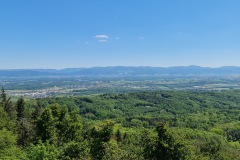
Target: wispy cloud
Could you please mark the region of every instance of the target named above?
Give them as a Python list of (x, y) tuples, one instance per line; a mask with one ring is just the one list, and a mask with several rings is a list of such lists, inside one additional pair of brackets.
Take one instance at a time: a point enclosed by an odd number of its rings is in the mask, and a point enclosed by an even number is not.
[(108, 42), (108, 40), (106, 40), (110, 37), (107, 35), (103, 35), (105, 34), (99, 35), (101, 34), (93, 36), (100, 42)]
[(99, 42), (106, 42), (108, 41), (104, 39), (100, 39)]
[(108, 39), (110, 37), (107, 35), (97, 35), (93, 37), (96, 37), (94, 38), (103, 39)]

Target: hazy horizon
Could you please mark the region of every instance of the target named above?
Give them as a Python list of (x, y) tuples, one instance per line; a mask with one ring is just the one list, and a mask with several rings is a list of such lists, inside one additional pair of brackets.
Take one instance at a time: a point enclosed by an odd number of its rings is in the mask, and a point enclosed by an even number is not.
[(223, 66), (211, 67), (207, 66), (191, 65), (188, 65), (184, 66), (98, 66), (82, 67), (75, 67), (59, 68), (14, 68), (0, 69), (1, 70), (49, 70), (47, 69), (52, 70), (60, 70), (69, 69), (73, 69), (86, 68), (84, 69), (93, 68), (100, 68), (115, 67), (137, 67), (135, 68), (139, 67), (143, 67), (158, 68), (165, 68), (180, 67), (194, 67), (209, 68), (215, 69), (225, 67), (240, 67), (240, 66)]

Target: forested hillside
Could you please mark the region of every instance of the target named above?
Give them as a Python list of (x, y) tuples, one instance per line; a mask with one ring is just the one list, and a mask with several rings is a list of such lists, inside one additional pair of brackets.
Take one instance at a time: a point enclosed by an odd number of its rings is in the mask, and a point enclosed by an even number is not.
[(0, 103), (0, 159), (28, 159), (32, 160), (55, 159), (101, 159), (111, 160), (130, 159), (172, 160), (176, 159), (203, 160), (211, 159), (218, 160), (233, 159), (238, 160), (240, 158), (240, 90), (235, 90), (218, 92), (212, 91), (168, 91), (142, 92), (118, 94), (109, 94), (75, 97), (62, 97), (35, 99), (26, 99), (22, 96), (16, 101), (12, 100), (2, 88)]

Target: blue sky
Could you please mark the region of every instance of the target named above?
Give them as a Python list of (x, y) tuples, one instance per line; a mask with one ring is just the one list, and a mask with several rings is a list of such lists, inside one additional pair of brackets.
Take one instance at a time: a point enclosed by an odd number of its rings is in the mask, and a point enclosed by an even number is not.
[(195, 65), (212, 67), (225, 66), (240, 66), (240, 0), (137, 0), (2, 0), (0, 3), (0, 69), (31, 68), (54, 68), (58, 69), (65, 68), (82, 67), (105, 66), (163, 66), (161, 67)]

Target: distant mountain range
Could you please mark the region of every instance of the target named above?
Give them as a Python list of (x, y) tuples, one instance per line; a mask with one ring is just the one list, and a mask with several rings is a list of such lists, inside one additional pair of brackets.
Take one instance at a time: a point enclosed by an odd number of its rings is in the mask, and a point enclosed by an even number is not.
[(117, 66), (113, 67), (103, 67), (81, 68), (69, 68), (60, 70), (52, 69), (24, 69), (4, 70), (0, 70), (0, 77), (38, 77), (61, 76), (154, 76), (165, 75), (170, 76), (174, 75), (185, 76), (195, 76), (200, 75), (198, 76), (219, 75), (240, 75), (240, 67), (230, 66), (215, 68), (195, 66), (189, 66), (163, 67), (130, 67), (120, 66)]

